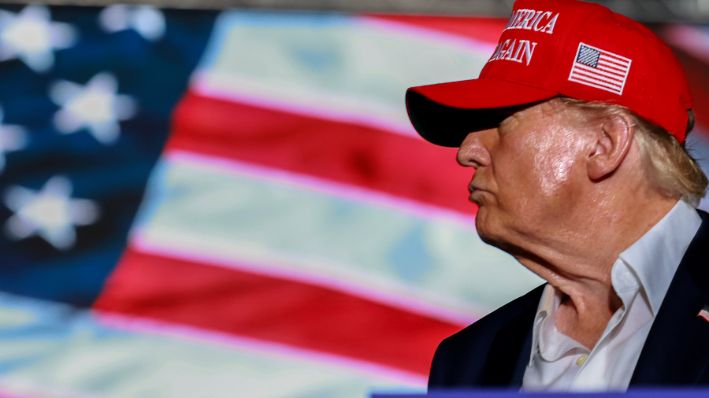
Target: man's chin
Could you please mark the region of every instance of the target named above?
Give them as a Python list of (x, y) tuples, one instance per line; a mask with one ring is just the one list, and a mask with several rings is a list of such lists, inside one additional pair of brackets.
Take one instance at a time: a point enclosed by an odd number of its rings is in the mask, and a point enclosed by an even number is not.
[(480, 207), (475, 220), (476, 228), (478, 235), (483, 242), (490, 245), (501, 249), (508, 245), (505, 239), (505, 235), (499, 225), (496, 218), (491, 214), (490, 210), (484, 207)]
[(476, 216), (475, 223), (477, 232), (483, 242), (495, 246), (494, 242), (496, 242), (495, 235), (493, 232), (492, 223), (488, 209), (480, 207)]

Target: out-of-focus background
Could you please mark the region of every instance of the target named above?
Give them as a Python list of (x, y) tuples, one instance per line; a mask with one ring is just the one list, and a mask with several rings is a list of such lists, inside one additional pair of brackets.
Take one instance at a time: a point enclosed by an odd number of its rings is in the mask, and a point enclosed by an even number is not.
[[(482, 243), (474, 231), (475, 208), (466, 200), (470, 172), (455, 165), (454, 150), (434, 147), (418, 138), (407, 120), (402, 96), (408, 86), (475, 77), (490, 55), (511, 8), (511, 1), (258, 1), (159, 1), (148, 4), (115, 5), (98, 0), (26, 5), (22, 3), (0, 5), (0, 397), (363, 397), (374, 391), (423, 391), (432, 352), (443, 338), (541, 282), (505, 254)], [(709, 171), (709, 24), (709, 0), (602, 2), (648, 23), (674, 48), (685, 66), (695, 96), (698, 125), (688, 142), (692, 152)]]

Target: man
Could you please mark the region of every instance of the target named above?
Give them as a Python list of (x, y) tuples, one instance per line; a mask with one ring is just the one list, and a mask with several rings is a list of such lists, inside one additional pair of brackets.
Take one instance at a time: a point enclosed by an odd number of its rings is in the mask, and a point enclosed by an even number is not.
[(493, 386), (521, 387), (526, 390), (621, 390), (640, 385), (709, 385), (709, 216), (693, 208), (706, 191), (707, 179), (682, 147), (692, 123), (692, 106), (684, 74), (670, 49), (642, 25), (598, 5), (569, 0), (518, 0), (499, 44), (478, 79), (409, 88), (406, 98), (409, 115), (414, 127), (427, 140), (439, 145), (459, 147), (458, 163), (476, 170), (469, 186), (470, 200), (479, 205), (475, 226), (483, 240), (512, 254), (521, 264), (548, 282), (443, 341), (434, 356), (429, 382), (430, 389)]

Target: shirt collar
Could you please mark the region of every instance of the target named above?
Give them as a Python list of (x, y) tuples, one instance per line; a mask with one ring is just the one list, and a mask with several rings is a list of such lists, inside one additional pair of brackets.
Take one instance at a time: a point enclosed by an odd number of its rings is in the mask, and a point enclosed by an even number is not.
[(555, 290), (552, 285), (548, 284), (547, 283), (543, 291), (534, 321), (532, 341), (532, 347), (528, 364), (531, 367), (534, 356), (539, 349), (539, 336), (541, 332), (541, 325), (545, 318), (553, 313), (555, 309)]
[(559, 291), (548, 285), (551, 289), (549, 294), (551, 297), (551, 308), (546, 316), (542, 317), (537, 328), (537, 337), (539, 354), (541, 359), (548, 362), (556, 361), (567, 353), (574, 350), (579, 351), (587, 351), (581, 344), (556, 329), (555, 320), (555, 312), (560, 305), (561, 295)]
[(694, 207), (680, 199), (675, 205), (664, 217), (639, 239), (620, 254), (619, 258), (633, 271), (646, 295), (653, 314), (656, 315), (663, 300), (675, 272), (693, 238), (701, 224), (701, 219)]

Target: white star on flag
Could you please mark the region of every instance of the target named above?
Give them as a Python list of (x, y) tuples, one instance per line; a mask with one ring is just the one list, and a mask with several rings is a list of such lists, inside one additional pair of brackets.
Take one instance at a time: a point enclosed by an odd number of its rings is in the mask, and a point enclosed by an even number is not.
[(70, 181), (62, 176), (55, 176), (48, 181), (39, 192), (18, 186), (10, 187), (5, 194), (5, 205), (16, 213), (8, 219), (5, 228), (10, 238), (18, 240), (37, 235), (45, 240), (57, 249), (64, 250), (70, 249), (76, 241), (75, 226), (89, 225), (98, 219), (99, 207), (92, 201), (84, 199), (71, 199), (72, 186)]
[(6, 160), (5, 154), (11, 151), (15, 151), (25, 147), (27, 139), (25, 130), (21, 126), (2, 124), (4, 117), (4, 115), (2, 107), (0, 107), (0, 172), (2, 172), (4, 168)]
[(85, 127), (100, 142), (104, 144), (111, 144), (119, 137), (120, 133), (119, 121), (130, 119), (136, 112), (136, 101), (130, 96), (117, 94), (117, 82), (114, 76), (108, 73), (101, 73), (96, 75), (84, 86), (68, 81), (57, 81), (50, 87), (50, 98), (62, 108), (54, 115), (54, 125), (61, 133), (68, 134), (77, 132)]
[(117, 4), (106, 7), (99, 15), (99, 22), (104, 30), (111, 33), (129, 29), (133, 29), (145, 39), (153, 41), (162, 38), (165, 32), (165, 18), (162, 12), (155, 7), (143, 5), (137, 6), (132, 6), (121, 4)]
[(45, 6), (35, 5), (29, 5), (21, 10), (18, 14), (0, 10), (0, 61), (18, 58), (35, 72), (44, 72), (50, 69), (54, 63), (54, 56), (53, 51), (70, 47), (76, 42), (76, 30), (68, 24), (51, 22), (49, 9)]

